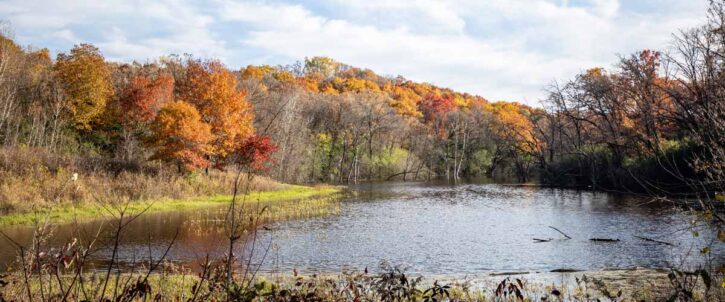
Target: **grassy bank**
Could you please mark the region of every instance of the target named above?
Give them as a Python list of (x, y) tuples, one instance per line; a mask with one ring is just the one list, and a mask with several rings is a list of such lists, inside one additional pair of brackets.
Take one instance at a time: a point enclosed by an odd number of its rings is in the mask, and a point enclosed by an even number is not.
[[(125, 207), (128, 215), (143, 211), (154, 212), (190, 210), (224, 204), (231, 200), (231, 188), (236, 176), (233, 171), (210, 170), (206, 173), (181, 174), (173, 168), (156, 163), (118, 160), (100, 156), (64, 154), (39, 148), (18, 147), (14, 148), (0, 148), (0, 225), (27, 224), (48, 218), (53, 222), (66, 222), (76, 219), (101, 218), (118, 213), (120, 208)], [(243, 185), (250, 193), (239, 198), (258, 205), (268, 206), (271, 215), (292, 216), (294, 211), (310, 214), (315, 211), (326, 211), (327, 204), (320, 199), (340, 192), (341, 188), (326, 186), (308, 187), (283, 184), (263, 176), (255, 176), (248, 185)], [(301, 199), (313, 199), (300, 203), (272, 204)]]
[[(222, 205), (231, 202), (232, 196), (228, 195), (216, 195), (207, 197), (195, 197), (183, 199), (162, 198), (151, 200), (141, 200), (121, 204), (107, 203), (66, 203), (55, 207), (39, 208), (31, 211), (16, 213), (12, 213), (0, 216), (0, 225), (6, 225), (29, 224), (47, 219), (55, 223), (69, 222), (74, 220), (95, 219), (106, 217), (112, 217), (122, 207), (126, 208), (126, 215), (131, 215), (145, 211), (151, 213), (169, 211), (185, 211)], [(317, 186), (313, 187), (292, 185), (280, 185), (279, 189), (272, 191), (251, 192), (244, 196), (239, 196), (238, 200), (244, 200), (247, 206), (254, 208), (268, 206), (268, 215), (288, 217), (296, 215), (292, 213), (300, 213), (304, 216), (317, 216), (314, 211), (327, 212), (329, 197), (342, 193), (341, 187), (325, 186)]]

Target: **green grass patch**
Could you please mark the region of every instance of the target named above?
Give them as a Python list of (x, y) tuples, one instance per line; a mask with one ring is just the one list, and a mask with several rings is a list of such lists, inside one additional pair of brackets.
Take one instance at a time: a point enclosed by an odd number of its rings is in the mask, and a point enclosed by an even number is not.
[[(318, 211), (320, 215), (327, 211), (323, 208), (328, 205), (324, 198), (342, 193), (343, 188), (333, 186), (317, 186), (313, 187), (294, 185), (284, 185), (280, 190), (256, 192), (250, 192), (245, 196), (237, 196), (239, 201), (244, 200), (246, 204), (268, 206), (270, 210), (276, 212), (276, 216), (295, 216), (288, 213), (302, 208), (308, 212)], [(66, 204), (55, 207), (37, 209), (30, 212), (16, 213), (0, 216), (0, 226), (31, 224), (47, 219), (51, 222), (56, 223), (71, 222), (75, 220), (82, 220), (110, 218), (118, 214), (122, 204), (82, 203), (84, 204)], [(172, 199), (166, 198), (153, 200), (125, 202), (127, 216), (139, 213), (145, 210), (149, 213), (192, 210), (223, 205), (228, 203), (232, 200), (232, 195), (216, 195), (218, 196), (199, 197), (184, 199)], [(293, 203), (286, 203), (291, 201), (300, 201)], [(307, 213), (311, 216), (316, 213)]]

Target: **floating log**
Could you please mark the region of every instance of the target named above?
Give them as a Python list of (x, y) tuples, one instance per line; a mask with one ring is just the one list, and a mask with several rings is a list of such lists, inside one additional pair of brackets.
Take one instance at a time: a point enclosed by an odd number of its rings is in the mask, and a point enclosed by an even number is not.
[(517, 275), (530, 274), (530, 272), (526, 271), (522, 271), (524, 272), (501, 272), (488, 274), (491, 276), (498, 276), (513, 275)]
[(550, 272), (557, 273), (567, 273), (576, 272), (580, 272), (583, 270), (571, 269), (566, 268), (562, 268), (560, 269), (555, 269), (550, 271)]
[(620, 240), (620, 239), (602, 238), (590, 238), (590, 241), (599, 242), (619, 242)]

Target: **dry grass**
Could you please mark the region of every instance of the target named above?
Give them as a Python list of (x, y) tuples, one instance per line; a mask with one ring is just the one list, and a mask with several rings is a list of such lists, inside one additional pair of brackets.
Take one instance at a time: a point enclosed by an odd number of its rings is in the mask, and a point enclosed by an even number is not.
[[(245, 294), (231, 301), (443, 301), (479, 302), (492, 301), (510, 302), (531, 301), (570, 301), (577, 302), (610, 301), (634, 302), (639, 301), (667, 301), (672, 295), (674, 290), (667, 280), (666, 273), (660, 273), (656, 276), (638, 276), (645, 279), (635, 283), (612, 282), (579, 275), (577, 280), (551, 282), (545, 285), (525, 278), (507, 278), (502, 276), (494, 282), (479, 283), (474, 281), (457, 279), (443, 280), (419, 277), (399, 272), (379, 270), (369, 273), (348, 271), (337, 274), (301, 275), (290, 273), (258, 276), (250, 282), (250, 287), (242, 290)], [(132, 301), (147, 301), (153, 297), (159, 301), (193, 301), (195, 286), (201, 284), (203, 294), (199, 295), (209, 300), (224, 301), (227, 297), (220, 284), (221, 280), (211, 278), (203, 282), (193, 270), (176, 266), (172, 263), (167, 263), (157, 272), (150, 274), (146, 291), (143, 296), (135, 297)], [(124, 272), (113, 278), (105, 294), (97, 292), (102, 286), (103, 276), (97, 272), (91, 272), (83, 286), (86, 290), (73, 292), (70, 298), (84, 298), (81, 293), (89, 293), (93, 297), (116, 298), (124, 292), (123, 287), (133, 286), (144, 276), (143, 272)], [(0, 296), (10, 301), (27, 301), (27, 292), (21, 277), (18, 273), (5, 276), (9, 285)], [(717, 286), (706, 293), (701, 281), (691, 299), (677, 299), (672, 301), (722, 301), (724, 291)], [(501, 293), (510, 287), (499, 291), (498, 286), (505, 279), (510, 280), (515, 288), (519, 290), (521, 299), (514, 294), (506, 295)], [(59, 286), (47, 287), (56, 280), (50, 279), (45, 288), (47, 300), (59, 300)], [(39, 300), (39, 281), (35, 277), (30, 284), (33, 295)], [(431, 290), (437, 285), (446, 291), (435, 295)], [(70, 283), (71, 275), (60, 276), (66, 284)], [(588, 272), (597, 276), (608, 272)], [(622, 277), (629, 282), (635, 278)], [(621, 295), (617, 295), (620, 289), (625, 289)], [(407, 280), (403, 284), (398, 280)]]
[[(85, 157), (53, 154), (42, 149), (22, 148), (2, 148), (0, 152), (0, 214), (29, 212), (33, 209), (83, 204), (108, 203), (127, 200), (182, 199), (229, 194), (234, 177), (233, 172), (210, 171), (209, 175), (198, 173), (183, 176), (174, 170), (155, 163), (145, 164), (106, 159), (99, 156)], [(284, 186), (266, 177), (255, 177), (251, 187), (253, 191), (273, 191), (283, 189)], [(72, 179), (77, 172), (77, 181)]]

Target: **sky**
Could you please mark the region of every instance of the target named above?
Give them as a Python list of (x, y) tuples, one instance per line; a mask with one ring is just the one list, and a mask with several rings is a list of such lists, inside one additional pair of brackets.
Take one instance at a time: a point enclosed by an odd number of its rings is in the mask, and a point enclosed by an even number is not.
[(672, 33), (702, 24), (706, 18), (707, 0), (433, 0), (304, 0), (300, 1), (166, 0), (115, 0), (93, 1), (0, 0), (0, 19), (7, 23), (16, 41), (23, 45), (48, 48), (53, 53), (68, 51), (74, 44), (91, 43), (99, 47), (108, 60), (129, 62), (134, 61), (145, 62), (169, 54), (192, 54), (197, 57), (218, 58), (233, 70), (251, 64), (287, 65), (311, 56), (327, 56), (349, 65), (371, 69), (381, 75), (397, 76), (479, 95), (493, 101), (506, 100), (536, 105), (545, 95), (545, 88), (555, 81), (564, 81), (591, 67), (613, 67), (620, 57), (642, 49), (667, 50), (672, 40)]

